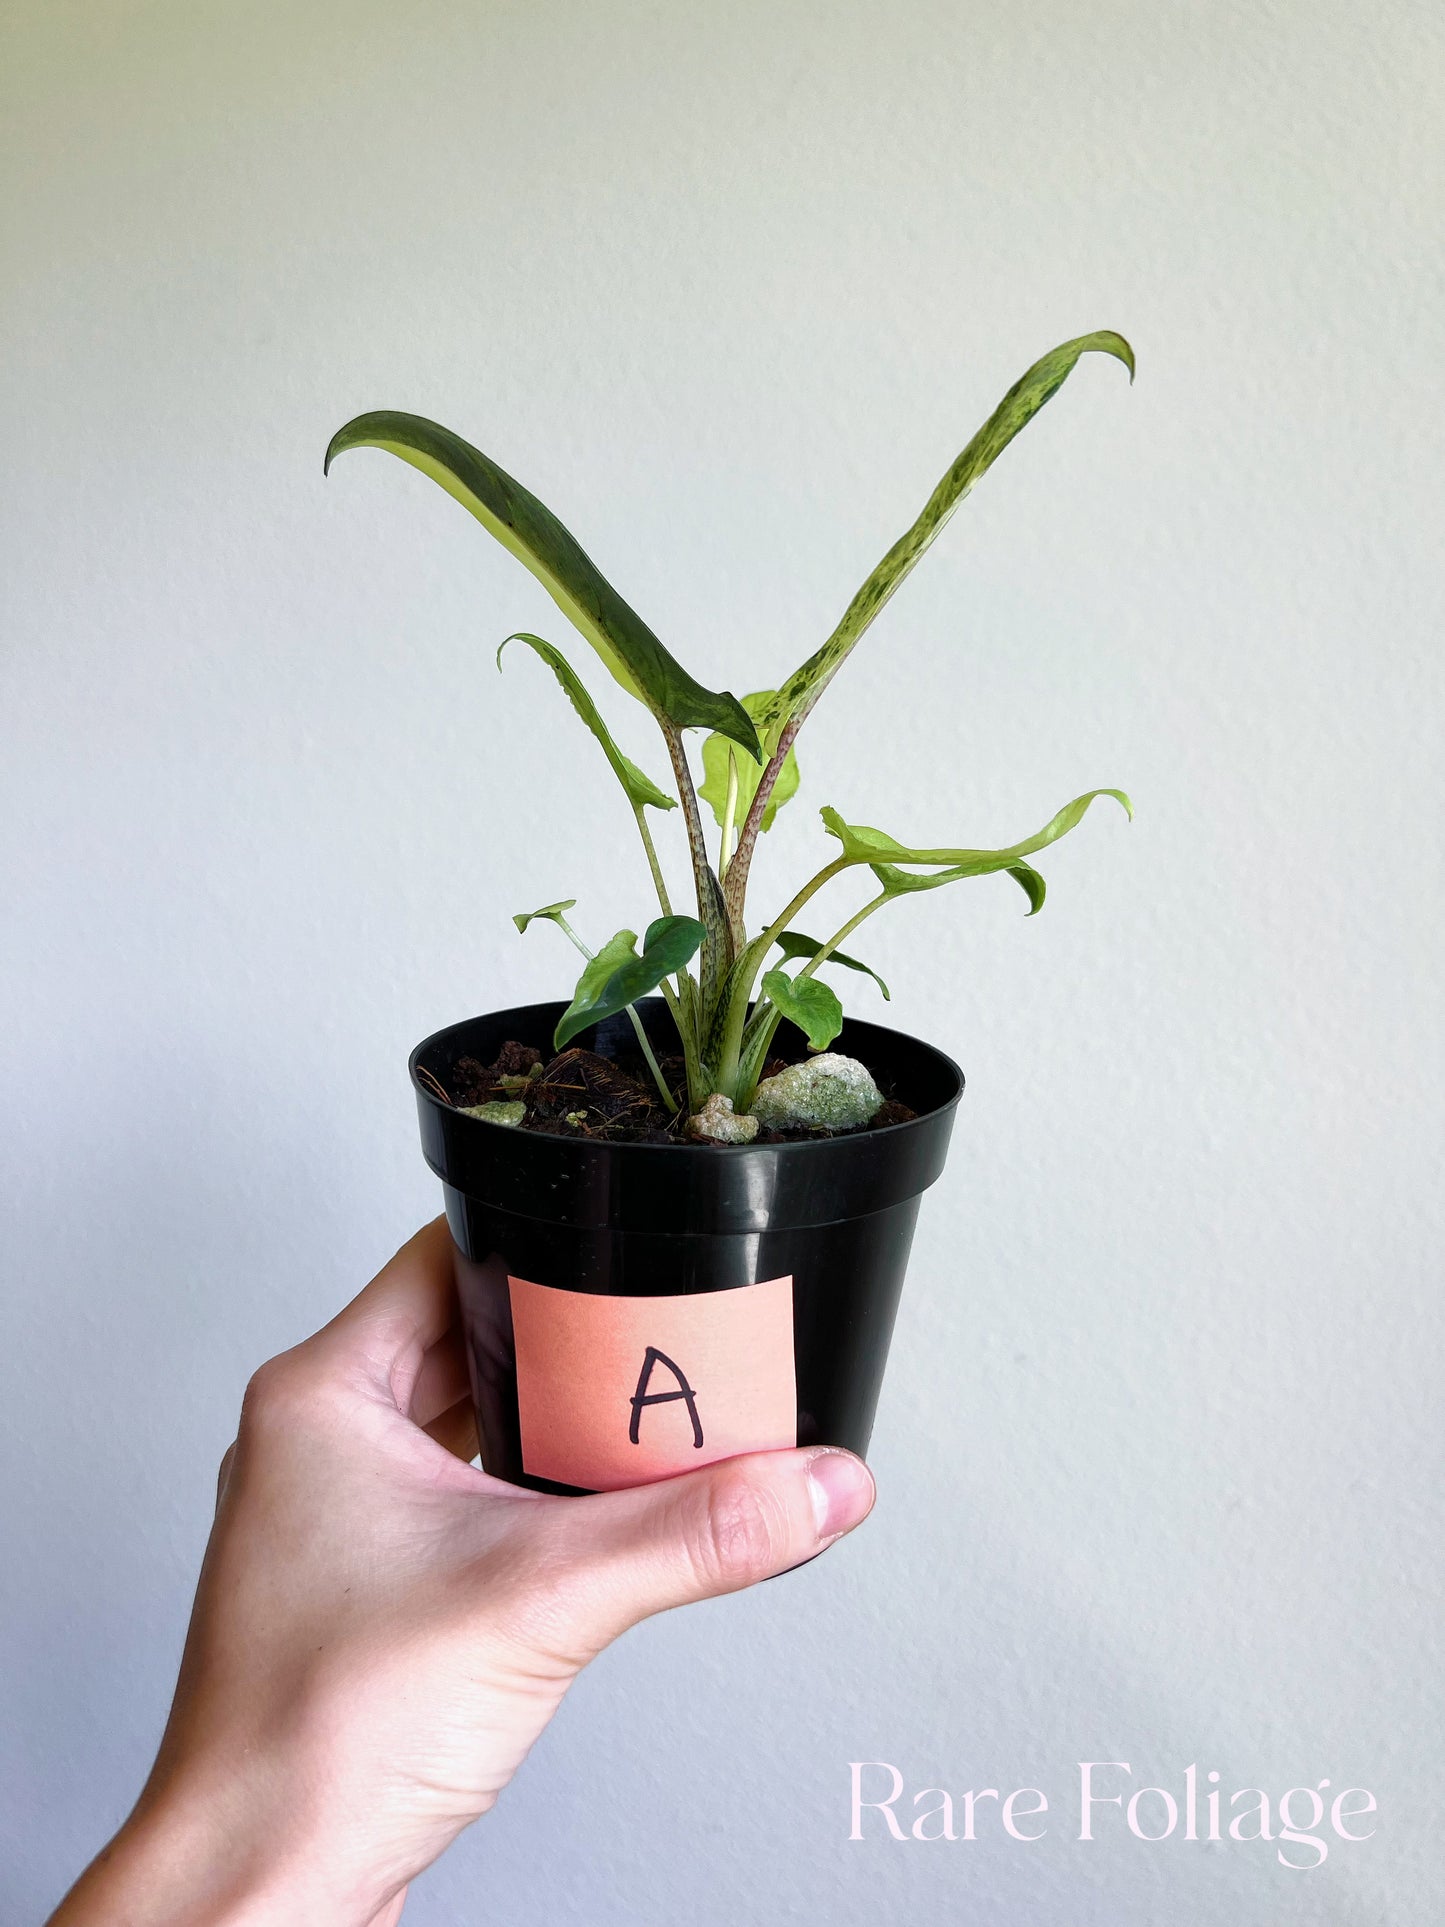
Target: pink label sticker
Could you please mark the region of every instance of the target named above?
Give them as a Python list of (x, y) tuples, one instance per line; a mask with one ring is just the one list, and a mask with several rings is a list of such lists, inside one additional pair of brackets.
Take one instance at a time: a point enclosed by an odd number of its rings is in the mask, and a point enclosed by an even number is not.
[(646, 1484), (741, 1452), (795, 1446), (797, 1428), (791, 1276), (718, 1291), (658, 1297), (614, 1296), (567, 1291), (509, 1276), (523, 1467), (531, 1475), (594, 1491)]

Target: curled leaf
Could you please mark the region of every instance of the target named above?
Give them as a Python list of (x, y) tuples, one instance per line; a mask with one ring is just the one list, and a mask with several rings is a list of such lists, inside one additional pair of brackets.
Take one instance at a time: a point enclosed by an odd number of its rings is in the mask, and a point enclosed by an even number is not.
[(550, 667), (579, 717), (594, 735), (634, 808), (647, 807), (670, 809), (676, 807), (675, 799), (662, 790), (618, 748), (586, 688), (561, 651), (543, 639), (526, 632), (517, 632), (504, 640), (497, 650), (497, 662), (500, 669), (502, 652), (510, 641), (524, 642)]
[(1042, 875), (1025, 862), (1009, 866), (1007, 873), (1019, 883), (1029, 900), (1030, 908), (1026, 915), (1032, 916), (1042, 908), (1046, 897), (1046, 883)]
[[(1132, 804), (1123, 790), (1097, 789), (1076, 798), (1059, 810), (1038, 833), (1004, 849), (939, 848), (933, 849), (911, 848), (875, 828), (847, 824), (837, 810), (827, 806), (820, 812), (825, 828), (842, 843), (844, 856), (852, 863), (867, 863), (876, 868), (896, 864), (946, 866), (961, 876), (1015, 869), (1028, 856), (1058, 840), (1079, 824), (1092, 802), (1103, 795), (1115, 799), (1132, 819)], [(930, 887), (923, 883), (912, 887)]]
[[(811, 958), (824, 948), (823, 942), (794, 931), (786, 931), (775, 941), (786, 959)], [(885, 1001), (891, 1001), (891, 994), (884, 980), (867, 965), (840, 951), (833, 950), (825, 961), (830, 964), (837, 964), (870, 976), (878, 986)]]
[(908, 871), (893, 865), (879, 862), (872, 865), (873, 873), (889, 897), (930, 890), (952, 882), (988, 872), (972, 866), (960, 866), (930, 871)]
[(524, 934), (531, 921), (539, 919), (546, 919), (565, 925), (565, 912), (575, 907), (577, 899), (567, 899), (540, 908), (528, 913), (514, 913), (513, 920), (519, 932)]
[(544, 504), (476, 448), (437, 423), (404, 412), (385, 410), (366, 413), (343, 425), (327, 447), (324, 470), (340, 452), (364, 445), (384, 449), (433, 479), (472, 515), (535, 576), (597, 653), (618, 682), (662, 719), (678, 728), (699, 727), (721, 731), (753, 755), (759, 747), (753, 722), (733, 695), (706, 690), (673, 658), (658, 638), (606, 580), (569, 531)]
[(835, 992), (817, 978), (800, 977), (792, 980), (782, 969), (772, 969), (762, 978), (762, 990), (783, 1017), (797, 1025), (805, 1033), (811, 1050), (822, 1050), (838, 1035), (843, 1023), (842, 1006)]
[(670, 916), (657, 919), (647, 930), (641, 955), (636, 952), (636, 934), (630, 930), (618, 931), (587, 964), (578, 981), (572, 1002), (560, 1021), (553, 1037), (558, 1051), (590, 1025), (620, 1011), (658, 987), (662, 980), (684, 966), (696, 954), (705, 934), (705, 927), (697, 918)]

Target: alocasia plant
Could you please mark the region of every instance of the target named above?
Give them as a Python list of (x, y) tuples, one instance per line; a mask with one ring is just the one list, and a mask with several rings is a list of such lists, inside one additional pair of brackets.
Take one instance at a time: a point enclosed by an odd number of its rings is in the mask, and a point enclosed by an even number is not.
[[(915, 847), (824, 807), (821, 818), (839, 851), (755, 934), (747, 922), (747, 888), (756, 842), (799, 786), (794, 741), (812, 709), (853, 648), (975, 482), (1059, 388), (1085, 352), (1111, 354), (1134, 375), (1133, 351), (1118, 333), (1101, 331), (1067, 341), (1042, 358), (1014, 385), (937, 485), (918, 517), (867, 578), (827, 640), (777, 688), (741, 698), (699, 685), (605, 579), (566, 528), (528, 491), (462, 438), (423, 418), (387, 410), (358, 416), (332, 437), (324, 465), (349, 448), (385, 448), (436, 480), (536, 576), (623, 689), (653, 712), (667, 745), (676, 797), (670, 795), (619, 750), (583, 682), (560, 649), (533, 633), (511, 636), (541, 657), (600, 746), (632, 809), (662, 913), (641, 938), (622, 928), (593, 954), (566, 922), (570, 900), (516, 916), (519, 931), (536, 917), (558, 923), (588, 960), (554, 1038), (559, 1050), (597, 1019), (627, 1009), (666, 1107), (676, 1108), (633, 1006), (659, 989), (676, 1025), (686, 1069), (688, 1110), (696, 1112), (716, 1093), (747, 1112), (779, 1023), (792, 1022), (818, 1051), (836, 1037), (844, 1021), (839, 997), (816, 973), (830, 962), (882, 979), (840, 949), (863, 920), (897, 897), (971, 877), (1006, 872), (1025, 890), (1031, 916), (1044, 904), (1045, 881), (1028, 859), (1074, 828), (1097, 796), (1112, 797), (1133, 814), (1121, 789), (1094, 789), (1066, 804), (1039, 831), (1006, 848)], [(681, 807), (694, 883), (696, 917), (674, 912), (646, 813)], [(825, 885), (851, 868), (868, 870), (876, 890), (826, 940), (804, 936), (794, 923)], [(704, 782), (696, 786), (683, 741), (686, 729), (708, 729), (702, 748)], [(707, 802), (717, 822), (716, 862), (709, 851), (699, 802)]]

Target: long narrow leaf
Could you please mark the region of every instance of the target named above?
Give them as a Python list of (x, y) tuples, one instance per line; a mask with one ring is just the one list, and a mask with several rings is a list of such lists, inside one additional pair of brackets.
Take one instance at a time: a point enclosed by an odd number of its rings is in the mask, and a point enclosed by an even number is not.
[(1027, 857), (1058, 840), (1080, 822), (1093, 801), (1104, 795), (1116, 799), (1132, 819), (1132, 804), (1123, 790), (1099, 789), (1076, 798), (1062, 808), (1038, 833), (1003, 849), (938, 848), (934, 849), (911, 848), (871, 826), (849, 826), (835, 809), (826, 806), (820, 813), (828, 832), (838, 838), (849, 861), (874, 865), (912, 865), (945, 866), (961, 875), (985, 873), (1018, 867)]
[(338, 431), (326, 449), (325, 470), (339, 452), (366, 445), (386, 450), (427, 475), (457, 500), (540, 581), (567, 617), (594, 648), (617, 681), (658, 715), (678, 727), (704, 727), (727, 734), (752, 756), (760, 749), (753, 723), (733, 695), (706, 690), (672, 657), (660, 640), (605, 579), (568, 530), (535, 496), (473, 446), (439, 424), (407, 413), (385, 410), (359, 415)]
[(497, 662), (500, 669), (502, 652), (510, 641), (524, 642), (548, 665), (580, 718), (595, 737), (634, 807), (675, 808), (676, 803), (618, 748), (587, 690), (561, 651), (541, 638), (526, 632), (518, 632), (504, 640), (497, 652)]
[(864, 632), (926, 550), (966, 494), (1016, 436), (1060, 388), (1082, 355), (1094, 350), (1119, 359), (1134, 377), (1134, 357), (1129, 344), (1119, 334), (1105, 329), (1063, 343), (1035, 363), (1013, 387), (942, 478), (912, 526), (887, 553), (854, 596), (832, 635), (785, 683), (772, 710), (758, 719), (762, 735), (776, 738), (781, 722), (805, 716)]

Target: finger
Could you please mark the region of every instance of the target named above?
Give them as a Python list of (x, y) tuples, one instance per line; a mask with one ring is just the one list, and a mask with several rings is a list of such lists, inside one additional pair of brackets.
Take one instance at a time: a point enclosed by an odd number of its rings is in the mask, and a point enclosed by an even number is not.
[(234, 1440), (224, 1453), (218, 1469), (215, 1507), (218, 1512), (228, 1485), (238, 1443)]
[(539, 1521), (541, 1529), (566, 1535), (566, 1573), (561, 1585), (563, 1612), (584, 1656), (589, 1656), (632, 1624), (666, 1608), (737, 1590), (803, 1563), (861, 1522), (872, 1508), (876, 1488), (866, 1465), (849, 1452), (829, 1449), (749, 1454), (653, 1485), (562, 1502)]
[(478, 1455), (479, 1447), (475, 1410), (469, 1394), (424, 1424), (423, 1429), (433, 1440), (455, 1456), (468, 1463)]
[(424, 1356), (449, 1331), (455, 1312), (450, 1233), (444, 1216), (433, 1220), (410, 1239), (361, 1293), (306, 1344), (321, 1362), (335, 1369), (361, 1372), (392, 1396), (401, 1412), (407, 1412)]
[(456, 1404), (470, 1390), (465, 1350), (459, 1330), (453, 1330), (426, 1351), (422, 1359), (412, 1391), (408, 1414), (414, 1422), (425, 1427), (436, 1417)]

